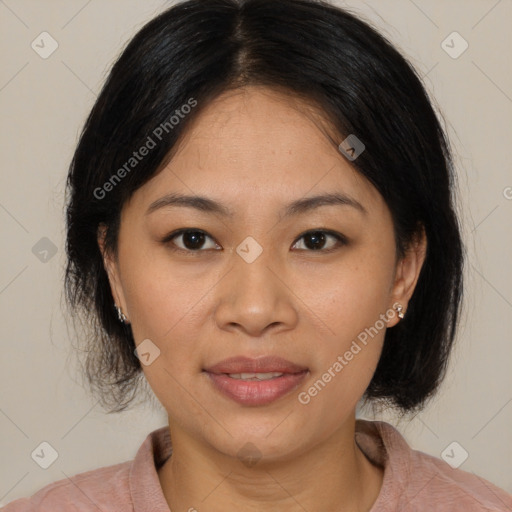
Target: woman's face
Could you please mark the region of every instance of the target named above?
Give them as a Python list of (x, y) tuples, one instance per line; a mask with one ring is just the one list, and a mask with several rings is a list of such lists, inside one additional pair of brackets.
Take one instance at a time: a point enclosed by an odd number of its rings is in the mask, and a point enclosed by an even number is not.
[[(392, 220), (386, 204), (374, 187), (356, 171), (319, 128), (319, 120), (299, 102), (272, 90), (251, 86), (241, 91), (226, 93), (207, 106), (190, 127), (177, 152), (165, 169), (135, 192), (122, 211), (117, 260), (106, 259), (114, 296), (131, 323), (135, 339), (149, 384), (167, 411), (171, 428), (226, 455), (235, 456), (252, 444), (261, 455), (272, 461), (298, 455), (336, 434), (353, 420), (355, 407), (370, 382), (379, 359), (386, 327), (392, 327), (399, 320), (391, 308), (398, 301), (406, 308), (422, 261), (412, 250), (403, 262), (397, 264)], [(171, 196), (201, 196), (205, 201), (171, 201)], [(339, 199), (327, 201), (309, 199), (328, 194)], [(221, 362), (233, 358), (245, 358), (230, 364)]]

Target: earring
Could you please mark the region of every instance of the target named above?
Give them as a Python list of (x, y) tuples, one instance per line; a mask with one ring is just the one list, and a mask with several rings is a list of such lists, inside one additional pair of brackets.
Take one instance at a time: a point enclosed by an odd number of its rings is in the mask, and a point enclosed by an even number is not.
[(398, 317), (401, 319), (405, 318), (404, 317), (404, 314), (402, 305), (398, 303), (397, 302), (394, 306), (394, 307), (397, 312)]
[(120, 307), (116, 304), (114, 304), (116, 310), (118, 315), (118, 318), (121, 323), (125, 323), (127, 319), (127, 318), (122, 311)]

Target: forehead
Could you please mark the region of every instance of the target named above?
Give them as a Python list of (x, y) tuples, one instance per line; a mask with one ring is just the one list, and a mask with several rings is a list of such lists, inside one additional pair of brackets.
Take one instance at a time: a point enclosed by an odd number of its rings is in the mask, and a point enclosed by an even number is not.
[[(227, 162), (231, 162), (242, 171), (270, 169), (275, 170), (281, 169), (286, 170), (289, 165), (304, 167), (318, 167), (318, 163), (333, 162), (340, 159), (336, 144), (337, 135), (332, 135), (333, 131), (317, 108), (290, 94), (280, 91), (259, 86), (251, 86), (238, 90), (225, 92), (205, 107), (182, 139), (179, 152), (191, 159), (196, 151), (198, 163), (201, 164), (201, 159), (208, 159), (211, 165), (216, 160), (221, 160), (223, 165)], [(318, 162), (319, 155), (323, 159)]]
[(157, 199), (159, 195), (175, 191), (183, 193), (207, 195), (227, 201), (242, 201), (248, 206), (258, 208), (262, 204), (278, 204), (302, 197), (337, 190), (353, 196), (361, 202), (370, 204), (382, 202), (380, 195), (368, 181), (354, 169), (338, 150), (339, 138), (318, 109), (311, 104), (280, 91), (259, 86), (252, 86), (239, 90), (226, 92), (204, 107), (187, 129), (180, 141), (172, 159), (163, 170), (134, 194), (136, 202), (146, 204)]

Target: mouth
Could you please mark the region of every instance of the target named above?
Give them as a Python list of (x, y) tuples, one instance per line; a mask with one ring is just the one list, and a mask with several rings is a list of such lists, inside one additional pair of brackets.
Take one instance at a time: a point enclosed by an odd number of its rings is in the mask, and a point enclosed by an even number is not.
[(256, 358), (251, 358), (243, 356), (236, 356), (221, 361), (212, 366), (206, 368), (205, 371), (216, 374), (242, 375), (250, 373), (258, 374), (281, 373), (283, 374), (298, 373), (308, 369), (307, 368), (280, 357), (274, 356), (267, 356)]
[(235, 373), (227, 374), (230, 378), (238, 380), (251, 381), (260, 381), (273, 379), (281, 376), (285, 374), (281, 372), (269, 372), (267, 373)]
[(224, 396), (242, 405), (249, 406), (259, 406), (269, 404), (286, 395), (299, 386), (309, 372), (308, 368), (296, 364), (282, 358), (274, 357), (265, 357), (254, 359), (243, 357), (234, 357), (220, 362), (204, 370), (215, 390), (219, 392)]

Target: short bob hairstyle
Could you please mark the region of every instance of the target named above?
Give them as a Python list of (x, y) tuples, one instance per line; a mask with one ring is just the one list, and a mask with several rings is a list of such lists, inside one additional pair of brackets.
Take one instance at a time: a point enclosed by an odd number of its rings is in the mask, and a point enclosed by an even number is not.
[[(222, 93), (253, 84), (277, 88), (314, 105), (338, 137), (337, 144), (353, 133), (365, 144), (365, 150), (351, 165), (374, 186), (389, 206), (394, 225), (398, 259), (423, 231), (427, 239), (427, 255), (404, 320), (386, 332), (383, 349), (376, 371), (363, 398), (376, 405), (394, 406), (403, 413), (419, 410), (436, 391), (445, 373), (459, 315), (462, 290), (463, 249), (454, 203), (455, 176), (449, 144), (417, 72), (395, 48), (371, 26), (345, 10), (319, 0), (188, 0), (172, 6), (145, 25), (132, 39), (113, 66), (81, 134), (70, 168), (67, 183), (67, 264), (65, 280), (66, 297), (76, 320), (81, 319), (88, 329), (85, 364), (82, 369), (91, 389), (110, 413), (125, 410), (135, 398), (143, 374), (130, 327), (119, 323), (96, 235), (101, 222), (107, 226), (105, 245), (115, 256), (121, 209), (130, 196), (168, 163), (180, 137), (202, 108)], [(155, 144), (144, 158), (132, 159), (134, 153), (148, 142), (150, 136)]]

